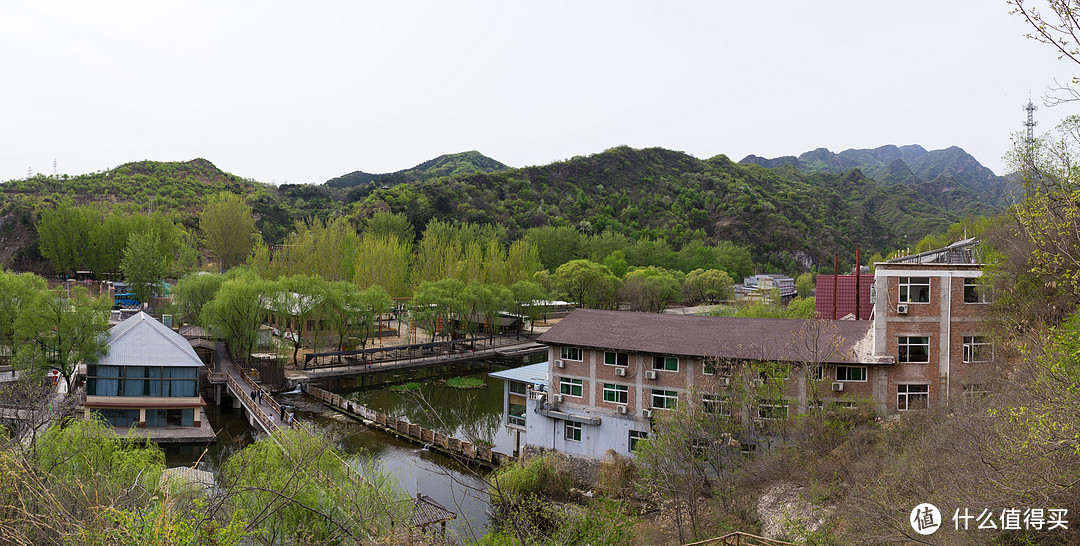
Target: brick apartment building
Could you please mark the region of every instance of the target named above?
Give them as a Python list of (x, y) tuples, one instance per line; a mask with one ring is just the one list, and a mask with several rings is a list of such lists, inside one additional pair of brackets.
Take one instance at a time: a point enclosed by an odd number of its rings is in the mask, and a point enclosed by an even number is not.
[[(886, 416), (956, 403), (964, 397), (985, 393), (994, 355), (983, 321), (988, 311), (988, 299), (977, 281), (981, 275), (977, 241), (967, 240), (943, 249), (875, 264), (873, 320), (796, 320), (690, 316), (577, 309), (538, 339), (548, 345), (547, 392), (507, 385), (525, 405), (507, 424), (525, 433), (524, 444), (598, 459), (609, 449), (629, 454), (637, 440), (648, 436), (651, 417), (680, 403), (698, 403), (743, 420), (774, 420), (831, 404), (870, 403)], [(733, 408), (727, 394), (758, 388), (743, 407)]]

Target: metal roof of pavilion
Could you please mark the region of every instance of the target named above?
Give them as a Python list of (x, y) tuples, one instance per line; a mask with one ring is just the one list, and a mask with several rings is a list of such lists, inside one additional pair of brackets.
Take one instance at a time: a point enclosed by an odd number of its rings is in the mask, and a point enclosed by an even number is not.
[(108, 342), (108, 353), (97, 361), (98, 365), (117, 365), (122, 366), (141, 365), (180, 367), (203, 366), (202, 362), (189, 343), (184, 337), (168, 328), (143, 311), (123, 321), (112, 328)]
[(488, 373), (489, 376), (501, 379), (543, 386), (547, 386), (548, 362), (545, 361), (540, 363), (528, 365), (516, 368), (493, 372)]

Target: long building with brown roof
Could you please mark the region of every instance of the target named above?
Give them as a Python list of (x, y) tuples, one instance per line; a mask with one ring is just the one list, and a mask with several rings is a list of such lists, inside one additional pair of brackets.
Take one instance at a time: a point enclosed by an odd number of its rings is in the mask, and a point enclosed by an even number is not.
[(821, 410), (828, 406), (870, 406), (886, 416), (952, 403), (987, 391), (986, 373), (995, 357), (984, 324), (989, 298), (978, 282), (982, 267), (976, 262), (977, 242), (966, 241), (943, 250), (878, 264), (873, 293), (873, 320), (801, 320), (697, 316), (577, 309), (537, 339), (548, 346), (548, 372), (546, 393), (524, 384), (507, 386), (516, 398), (507, 417), (507, 425), (525, 433), (525, 445), (598, 459), (610, 449), (625, 455), (633, 451), (638, 440), (649, 436), (651, 420), (659, 413), (688, 402), (743, 422), (744, 429), (762, 431), (794, 414)]

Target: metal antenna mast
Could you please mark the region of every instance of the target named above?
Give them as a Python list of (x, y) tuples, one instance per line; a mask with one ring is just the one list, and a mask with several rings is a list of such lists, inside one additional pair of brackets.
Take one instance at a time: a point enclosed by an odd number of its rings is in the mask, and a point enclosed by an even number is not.
[(1029, 94), (1029, 101), (1027, 105), (1022, 108), (1027, 111), (1027, 119), (1023, 124), (1027, 129), (1027, 140), (1029, 147), (1034, 141), (1033, 131), (1037, 123), (1033, 118), (1033, 112), (1037, 110), (1037, 107), (1032, 102)]

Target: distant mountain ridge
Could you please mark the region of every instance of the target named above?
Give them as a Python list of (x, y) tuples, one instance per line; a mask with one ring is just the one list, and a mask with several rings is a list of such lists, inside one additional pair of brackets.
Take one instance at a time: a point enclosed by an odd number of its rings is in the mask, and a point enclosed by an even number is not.
[(796, 156), (785, 156), (769, 159), (750, 154), (739, 163), (752, 163), (768, 168), (790, 166), (804, 172), (824, 172), (837, 174), (856, 169), (885, 187), (901, 183), (917, 190), (941, 194), (946, 201), (964, 198), (967, 193), (996, 209), (1003, 209), (1008, 205), (1006, 180), (985, 167), (960, 147), (954, 146), (945, 149), (928, 151), (920, 145), (895, 146), (887, 145), (872, 149), (849, 149), (836, 154), (823, 147)]
[(333, 188), (351, 188), (361, 185), (373, 185), (384, 186), (407, 182), (423, 181), (446, 176), (457, 176), (478, 173), (489, 173), (508, 169), (508, 166), (474, 150), (452, 154), (445, 154), (419, 164), (411, 168), (384, 174), (375, 174), (357, 171), (329, 180), (322, 185)]

